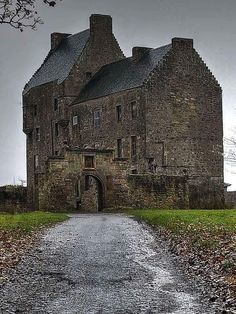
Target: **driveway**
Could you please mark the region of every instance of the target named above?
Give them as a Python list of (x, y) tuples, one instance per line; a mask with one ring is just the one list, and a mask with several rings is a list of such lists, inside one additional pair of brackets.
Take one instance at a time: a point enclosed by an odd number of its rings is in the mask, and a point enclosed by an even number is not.
[(108, 214), (101, 214), (97, 215), (74, 215), (67, 221), (47, 231), (38, 246), (23, 258), (12, 275), (10, 282), (1, 287), (0, 298), (0, 313), (37, 313), (78, 314), (89, 313), (94, 314), (111, 313), (145, 313), (200, 314), (215, 313), (201, 299), (190, 283), (185, 279), (172, 256), (168, 252), (163, 242), (154, 238), (151, 230), (132, 219), (122, 215)]

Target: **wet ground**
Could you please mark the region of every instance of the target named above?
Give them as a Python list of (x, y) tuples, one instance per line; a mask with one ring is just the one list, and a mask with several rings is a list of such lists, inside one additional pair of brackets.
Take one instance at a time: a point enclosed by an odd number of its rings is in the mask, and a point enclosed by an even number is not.
[(191, 285), (184, 278), (176, 263), (168, 252), (163, 242), (155, 240), (150, 230), (132, 219), (121, 215), (103, 214), (101, 215), (74, 215), (70, 220), (47, 231), (43, 237), (38, 247), (31, 251), (19, 264), (11, 277), (11, 280), (2, 287), (0, 293), (0, 313), (37, 313), (78, 314), (89, 313), (94, 314), (111, 313), (138, 313), (207, 314), (214, 313), (201, 299)]

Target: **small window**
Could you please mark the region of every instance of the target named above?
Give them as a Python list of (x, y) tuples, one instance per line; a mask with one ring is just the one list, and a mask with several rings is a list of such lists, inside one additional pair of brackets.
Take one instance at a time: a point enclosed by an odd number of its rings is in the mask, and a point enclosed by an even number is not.
[(137, 117), (137, 108), (136, 101), (132, 101), (131, 104), (131, 114), (132, 120), (136, 119)]
[(101, 114), (100, 110), (95, 110), (94, 113), (93, 117), (94, 127), (97, 128), (101, 126)]
[(122, 109), (121, 105), (117, 105), (116, 108), (116, 116), (117, 122), (121, 122), (122, 118)]
[(34, 157), (34, 167), (36, 170), (39, 166), (39, 157), (40, 156), (36, 155)]
[(91, 79), (92, 75), (92, 73), (90, 72), (86, 72), (86, 79)]
[(59, 127), (58, 123), (55, 123), (55, 136), (58, 136), (59, 134)]
[(77, 116), (73, 116), (72, 120), (72, 124), (75, 125), (79, 124), (78, 123), (78, 116), (76, 115)]
[(55, 151), (55, 155), (58, 156), (59, 155), (59, 151), (57, 151), (59, 150)]
[(34, 105), (34, 116), (37, 116), (37, 105)]
[(123, 156), (123, 150), (122, 139), (117, 139), (117, 156), (118, 158), (122, 158)]
[(35, 132), (35, 137), (36, 141), (40, 141), (40, 128), (39, 127), (35, 129), (36, 133)]
[(131, 157), (132, 157), (136, 156), (137, 152), (137, 137), (135, 136), (131, 136)]
[(131, 172), (131, 174), (137, 174), (138, 173), (137, 169), (132, 169)]
[(94, 156), (85, 156), (85, 168), (95, 168), (94, 165)]
[(58, 109), (58, 99), (56, 98), (54, 98), (54, 111), (57, 111)]

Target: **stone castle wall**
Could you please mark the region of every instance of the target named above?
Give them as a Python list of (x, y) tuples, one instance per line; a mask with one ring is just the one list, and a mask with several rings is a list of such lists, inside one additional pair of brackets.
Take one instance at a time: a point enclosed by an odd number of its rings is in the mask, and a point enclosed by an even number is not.
[[(135, 206), (171, 207), (198, 208), (219, 208), (224, 206), (223, 181), (223, 155), (222, 92), (218, 83), (193, 47), (193, 40), (173, 38), (171, 48), (167, 54), (149, 75), (143, 85), (84, 102), (76, 103), (75, 100), (83, 87), (102, 65), (122, 59), (124, 56), (112, 32), (111, 17), (92, 15), (90, 22), (90, 37), (79, 59), (74, 65), (65, 81), (58, 85), (56, 81), (33, 88), (23, 96), (24, 131), (27, 136), (27, 156), (28, 200), (33, 208), (59, 210), (84, 207), (88, 209), (89, 195), (86, 201), (86, 194), (93, 195), (95, 201), (98, 187), (103, 192), (104, 207)], [(94, 170), (84, 170), (84, 157), (88, 152), (96, 156), (96, 165)], [(85, 186), (85, 177), (95, 172), (97, 183), (89, 193)], [(131, 61), (136, 63), (135, 56), (141, 58), (142, 49), (135, 49)], [(117, 120), (117, 106), (121, 106), (121, 120)], [(122, 140), (121, 157), (118, 153), (118, 140)], [(135, 154), (132, 154), (132, 138), (136, 140)], [(136, 106), (136, 116), (132, 117), (131, 104)], [(79, 179), (84, 201), (78, 193), (78, 183)], [(99, 112), (99, 124), (95, 123), (95, 111)], [(51, 44), (55, 45), (60, 38), (56, 34)], [(71, 149), (69, 153), (64, 156), (64, 149)], [(73, 118), (77, 118), (77, 123), (73, 123)]]

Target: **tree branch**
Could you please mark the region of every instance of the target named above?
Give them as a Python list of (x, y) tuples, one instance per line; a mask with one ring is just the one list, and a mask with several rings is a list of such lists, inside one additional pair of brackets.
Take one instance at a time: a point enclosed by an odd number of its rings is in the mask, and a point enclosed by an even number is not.
[(26, 28), (30, 28), (35, 30), (38, 24), (42, 24), (43, 23), (42, 19), (38, 15), (38, 13), (35, 8), (36, 3), (41, 1), (46, 5), (50, 7), (54, 7), (59, 0), (52, 1), (50, 0), (0, 0), (0, 24), (8, 24), (9, 26), (22, 31)]

